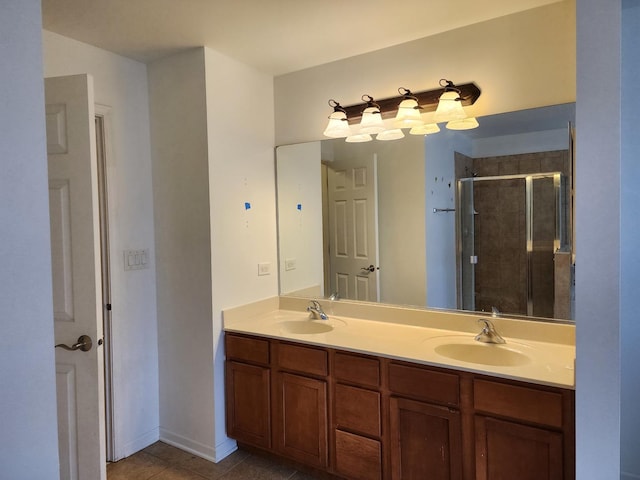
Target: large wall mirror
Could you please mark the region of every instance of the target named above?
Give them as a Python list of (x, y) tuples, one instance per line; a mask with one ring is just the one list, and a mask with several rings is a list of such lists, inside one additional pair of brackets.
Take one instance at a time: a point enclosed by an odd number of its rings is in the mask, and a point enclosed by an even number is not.
[(335, 139), (278, 147), (276, 153), (277, 178), (280, 294), (325, 297), (335, 293), (339, 298), (416, 307), (473, 311), (567, 321), (573, 318), (573, 276), (575, 261), (573, 245), (573, 161), (572, 146), (575, 104), (564, 104), (478, 118), (480, 126), (472, 131), (443, 131), (426, 137), (408, 135), (400, 140), (351, 144)]

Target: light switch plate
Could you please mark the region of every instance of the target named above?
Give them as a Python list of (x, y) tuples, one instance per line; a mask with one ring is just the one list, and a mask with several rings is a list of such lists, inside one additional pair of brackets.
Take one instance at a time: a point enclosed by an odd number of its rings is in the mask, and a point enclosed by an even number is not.
[(289, 258), (285, 259), (285, 271), (288, 271), (295, 270), (297, 266), (297, 262), (296, 258)]
[(271, 271), (271, 263), (267, 262), (263, 263), (259, 263), (258, 266), (258, 276), (261, 276), (270, 275)]
[(124, 267), (125, 271), (132, 270), (136, 270), (145, 269), (149, 268), (150, 262), (149, 248), (144, 249), (130, 250), (124, 250)]

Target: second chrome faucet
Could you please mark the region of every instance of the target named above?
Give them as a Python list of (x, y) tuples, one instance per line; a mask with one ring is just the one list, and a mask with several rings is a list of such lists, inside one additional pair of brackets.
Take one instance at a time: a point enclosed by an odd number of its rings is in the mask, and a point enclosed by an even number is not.
[(478, 323), (482, 325), (483, 327), (481, 331), (475, 338), (475, 340), (481, 342), (485, 343), (498, 344), (503, 344), (507, 342), (499, 335), (491, 321), (487, 319), (479, 319)]
[(315, 319), (327, 320), (328, 318), (327, 314), (323, 310), (319, 302), (315, 300), (311, 300), (309, 305), (306, 310), (310, 313), (310, 318)]

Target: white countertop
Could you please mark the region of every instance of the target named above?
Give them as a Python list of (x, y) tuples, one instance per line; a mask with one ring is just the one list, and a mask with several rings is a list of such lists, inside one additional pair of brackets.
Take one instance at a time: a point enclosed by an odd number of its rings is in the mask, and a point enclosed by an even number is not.
[[(384, 307), (385, 321), (331, 313), (340, 311), (332, 304), (330, 310), (321, 302), (329, 316), (328, 320), (310, 320), (304, 308), (309, 301), (294, 302), (289, 304), (276, 298), (224, 311), (224, 330), (345, 350), (430, 365), (573, 389), (575, 384), (575, 343), (571, 343), (573, 325), (539, 325), (535, 322), (501, 318), (481, 317), (491, 319), (499, 332), (506, 341), (504, 345), (484, 344), (473, 340), (481, 328), (477, 325), (478, 315), (430, 312), (403, 308)], [(451, 344), (460, 345), (462, 350), (470, 347), (477, 355), (478, 363), (451, 358)], [(379, 312), (365, 311), (373, 307), (368, 307), (357, 316), (380, 316)], [(519, 332), (528, 332), (517, 336), (512, 335)], [(550, 341), (540, 340), (545, 335)], [(536, 328), (544, 329), (535, 333)], [(346, 312), (348, 307), (340, 307)], [(292, 306), (300, 308), (287, 309)]]

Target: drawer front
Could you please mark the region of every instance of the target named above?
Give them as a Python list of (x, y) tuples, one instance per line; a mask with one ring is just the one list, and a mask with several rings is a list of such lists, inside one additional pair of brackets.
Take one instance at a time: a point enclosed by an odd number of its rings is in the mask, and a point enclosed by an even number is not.
[(278, 366), (283, 369), (315, 375), (324, 376), (328, 375), (328, 354), (326, 350), (303, 346), (281, 343), (278, 346), (277, 360), (278, 358)]
[(265, 365), (269, 364), (270, 357), (269, 352), (269, 341), (267, 340), (226, 333), (225, 337), (226, 359), (232, 359)]
[(459, 379), (457, 375), (431, 370), (425, 368), (408, 366), (399, 364), (391, 363), (389, 366), (389, 384), (390, 390), (394, 393), (408, 396), (431, 402), (440, 403), (457, 406), (459, 403)]
[(359, 480), (378, 480), (382, 478), (382, 460), (381, 445), (379, 441), (374, 440), (338, 430), (336, 430), (336, 444), (335, 448), (336, 462), (335, 468), (337, 473), (350, 479)]
[(563, 427), (563, 402), (562, 393), (554, 392), (527, 387), (475, 379), (474, 384), (474, 409), (484, 412), (559, 428)]
[(334, 391), (335, 399), (335, 421), (337, 427), (355, 431), (367, 435), (380, 437), (381, 433), (381, 409), (380, 393), (346, 385), (337, 384)]
[(362, 357), (344, 353), (336, 352), (334, 356), (334, 376), (338, 381), (349, 382), (372, 387), (379, 387), (380, 383), (380, 363), (378, 359)]

